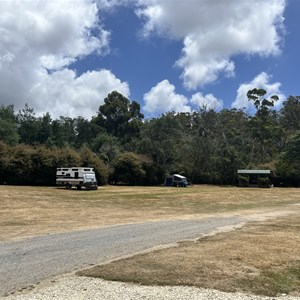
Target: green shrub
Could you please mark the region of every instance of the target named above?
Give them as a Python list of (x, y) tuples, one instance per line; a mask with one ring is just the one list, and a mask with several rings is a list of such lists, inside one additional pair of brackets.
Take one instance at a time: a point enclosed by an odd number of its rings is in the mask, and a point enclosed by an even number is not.
[(238, 176), (239, 186), (242, 187), (248, 187), (249, 185), (249, 178), (248, 176), (244, 176), (240, 175)]
[(264, 188), (270, 188), (271, 186), (271, 182), (269, 178), (267, 177), (260, 177), (258, 180), (258, 186)]

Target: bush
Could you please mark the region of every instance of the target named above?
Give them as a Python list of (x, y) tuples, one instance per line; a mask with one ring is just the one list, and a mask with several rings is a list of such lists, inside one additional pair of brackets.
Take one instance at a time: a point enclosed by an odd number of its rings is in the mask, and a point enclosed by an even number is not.
[(114, 165), (114, 170), (110, 178), (110, 182), (115, 184), (130, 185), (144, 185), (153, 184), (156, 178), (156, 171), (151, 160), (145, 156), (136, 154), (131, 152), (126, 152), (119, 156), (116, 161)]
[(267, 177), (260, 177), (258, 180), (258, 186), (264, 188), (270, 188), (271, 186), (271, 182), (269, 178)]
[(85, 167), (93, 167), (96, 175), (97, 181), (99, 185), (103, 185), (107, 184), (110, 171), (108, 167), (104, 164), (103, 160), (96, 155), (93, 151), (86, 146), (82, 146), (79, 153), (81, 159), (80, 166)]
[(249, 185), (249, 178), (248, 176), (244, 176), (240, 175), (238, 176), (239, 186), (242, 187), (248, 187)]
[(87, 147), (83, 147), (79, 152), (69, 147), (61, 148), (48, 148), (42, 145), (37, 147), (21, 144), (13, 146), (8, 145), (0, 141), (0, 184), (33, 185), (55, 185), (56, 168), (61, 167), (73, 167), (77, 166), (88, 167), (93, 167), (99, 184), (102, 185), (107, 183), (109, 170), (102, 160), (89, 149)]

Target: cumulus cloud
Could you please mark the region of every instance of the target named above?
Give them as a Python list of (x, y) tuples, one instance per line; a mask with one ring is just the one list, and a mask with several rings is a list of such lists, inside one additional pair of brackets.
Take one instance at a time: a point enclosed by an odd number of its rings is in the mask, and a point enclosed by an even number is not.
[[(106, 93), (116, 89), (129, 96), (128, 84), (115, 77), (112, 72), (107, 70), (93, 71), (78, 75), (69, 68), (71, 64), (90, 54), (104, 55), (109, 53), (110, 34), (102, 25), (101, 20), (102, 14), (119, 6), (124, 5), (134, 9), (142, 24), (141, 34), (145, 37), (155, 35), (183, 42), (183, 49), (174, 65), (182, 69), (181, 77), (186, 88), (192, 90), (218, 80), (221, 75), (229, 77), (235, 75), (234, 55), (241, 54), (277, 55), (280, 51), (281, 34), (283, 27), (283, 15), (286, 0), (263, 0), (241, 1), (236, 0), (216, 1), (207, 0), (177, 1), (155, 0), (116, 0), (38, 1), (4, 0), (0, 2), (0, 102), (5, 105), (13, 103), (17, 109), (23, 107), (26, 101), (31, 106), (41, 112), (48, 111), (56, 115), (82, 115), (86, 117), (92, 116), (101, 103), (94, 100), (102, 101)], [(177, 94), (173, 85), (165, 79), (150, 90), (145, 96), (145, 111), (151, 113), (173, 110), (180, 111), (190, 111), (192, 106), (200, 104), (215, 105), (221, 102), (208, 95), (196, 94), (189, 100), (185, 96)], [(77, 95), (85, 95), (84, 100)]]
[(82, 115), (89, 118), (97, 109), (100, 103), (95, 101), (97, 97), (100, 102), (103, 98), (103, 92), (108, 92), (118, 88), (128, 95), (129, 91), (127, 83), (123, 83), (107, 70), (89, 72), (78, 77), (75, 72), (68, 69), (70, 64), (83, 57), (93, 53), (100, 55), (108, 53), (110, 33), (101, 27), (97, 5), (90, 0), (74, 1), (37, 1), (5, 0), (0, 2), (0, 101), (4, 104), (14, 103), (16, 108), (23, 107), (26, 101), (33, 107), (42, 112), (46, 110), (57, 115), (73, 116)]
[(195, 94), (193, 94), (191, 99), (190, 102), (195, 106), (201, 109), (209, 111), (210, 110), (218, 111), (222, 109), (223, 107), (223, 101), (219, 99), (218, 99), (212, 94), (203, 95), (203, 94), (199, 92)]
[(136, 2), (136, 0), (96, 0), (96, 2), (101, 9), (101, 10), (110, 11), (114, 11), (116, 7), (123, 6), (131, 5), (131, 4)]
[(154, 34), (183, 41), (182, 55), (175, 64), (183, 70), (181, 76), (186, 88), (193, 89), (215, 81), (222, 75), (229, 77), (234, 75), (235, 67), (233, 57), (238, 54), (258, 54), (263, 56), (276, 55), (280, 52), (279, 47), (283, 30), (283, 13), (286, 5), (285, 0), (264, 0), (242, 1), (235, 0), (219, 1), (204, 0), (198, 1), (177, 1), (175, 6), (173, 1), (157, 0), (148, 0), (146, 1), (137, 1), (138, 8), (135, 13), (144, 21), (143, 34), (146, 38)]
[(145, 105), (143, 108), (145, 112), (151, 115), (156, 114), (160, 114), (171, 111), (182, 112), (189, 112), (192, 110), (188, 104), (188, 100), (185, 96), (175, 93), (175, 86), (171, 84), (168, 80), (164, 80), (160, 82), (148, 92), (144, 95), (144, 99)]
[(282, 103), (286, 98), (286, 97), (280, 90), (281, 83), (278, 82), (270, 83), (271, 77), (268, 73), (262, 72), (255, 77), (252, 81), (248, 83), (244, 83), (240, 85), (237, 91), (237, 95), (236, 99), (232, 104), (233, 108), (241, 109), (245, 109), (251, 112), (255, 112), (254, 106), (252, 102), (248, 101), (247, 94), (248, 91), (254, 89), (254, 88), (263, 89), (267, 91), (266, 98), (268, 99), (273, 95), (277, 95), (280, 99), (274, 103), (274, 107), (277, 108), (281, 107)]
[(87, 72), (78, 77), (76, 75), (75, 71), (66, 69), (49, 74), (46, 72), (40, 75), (40, 81), (30, 91), (32, 98), (36, 99), (37, 97), (41, 98), (39, 102), (35, 104), (35, 109), (37, 113), (47, 111), (51, 111), (51, 115), (55, 117), (64, 116), (74, 117), (81, 116), (88, 118), (95, 115), (100, 105), (104, 104), (104, 99), (112, 90), (117, 90), (125, 96), (129, 98), (129, 88), (127, 83), (123, 83), (113, 74), (109, 70), (91, 71)]
[(193, 96), (189, 99), (183, 95), (176, 93), (175, 86), (171, 84), (168, 80), (164, 80), (160, 82), (144, 95), (144, 104), (143, 110), (150, 115), (154, 115), (161, 114), (172, 111), (177, 112), (190, 112), (194, 110), (204, 109), (207, 110), (213, 110), (217, 111), (223, 109), (223, 101), (217, 98), (212, 94), (203, 95), (203, 94), (199, 92), (192, 95)]

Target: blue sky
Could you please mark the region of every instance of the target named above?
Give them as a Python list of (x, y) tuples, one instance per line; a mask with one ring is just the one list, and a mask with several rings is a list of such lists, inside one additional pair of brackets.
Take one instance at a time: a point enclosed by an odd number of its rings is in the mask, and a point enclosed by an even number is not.
[(281, 98), (276, 105), (277, 110), (289, 95), (299, 95), (300, 45), (299, 21), (300, 0), (109, 0), (62, 0), (43, 1), (1, 0), (0, 8), (0, 105), (14, 104), (16, 111), (28, 103), (40, 115), (49, 112), (54, 119), (62, 116), (91, 118), (95, 114), (109, 92), (117, 90), (130, 99), (138, 101), (146, 117), (155, 117), (170, 110), (179, 112), (197, 110), (201, 107), (218, 109), (234, 107), (252, 112), (253, 108), (246, 98), (247, 91), (255, 87), (267, 89), (269, 95), (276, 94)]

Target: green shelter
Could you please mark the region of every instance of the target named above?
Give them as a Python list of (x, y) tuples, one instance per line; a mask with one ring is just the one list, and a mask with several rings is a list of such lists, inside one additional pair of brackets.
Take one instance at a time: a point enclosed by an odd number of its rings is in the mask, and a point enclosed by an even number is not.
[(237, 171), (239, 183), (239, 186), (260, 187), (271, 187), (270, 176), (272, 171), (268, 170), (258, 170), (246, 169), (242, 169)]

